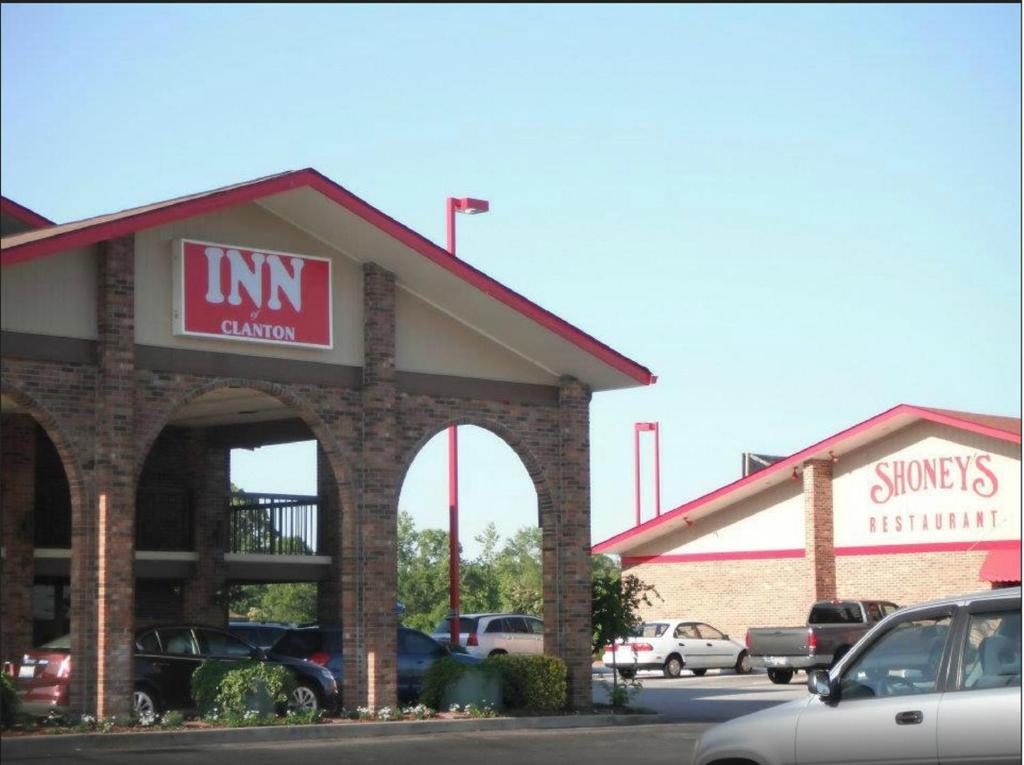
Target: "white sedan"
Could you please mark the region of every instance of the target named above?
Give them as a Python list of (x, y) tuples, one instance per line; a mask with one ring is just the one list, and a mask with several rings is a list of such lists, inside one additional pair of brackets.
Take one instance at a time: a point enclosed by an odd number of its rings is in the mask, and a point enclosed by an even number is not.
[(709, 668), (732, 668), (739, 674), (750, 673), (751, 663), (745, 647), (708, 624), (677, 619), (666, 619), (641, 624), (632, 638), (606, 646), (603, 660), (606, 667), (610, 668), (614, 665), (623, 677), (631, 678), (640, 670), (661, 670), (667, 678), (678, 678), (684, 668), (698, 676), (704, 675)]

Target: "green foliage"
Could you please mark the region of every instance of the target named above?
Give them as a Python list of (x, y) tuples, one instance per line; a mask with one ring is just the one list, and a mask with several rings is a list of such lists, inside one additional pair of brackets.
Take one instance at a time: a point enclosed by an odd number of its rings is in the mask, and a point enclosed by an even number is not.
[(244, 616), (252, 621), (269, 621), (295, 623), (315, 622), (317, 614), (317, 584), (310, 582), (288, 583), (245, 585), (234, 585), (229, 596), (229, 608), (232, 613)]
[(285, 667), (266, 662), (248, 661), (234, 662), (206, 660), (194, 671), (191, 680), (192, 694), (201, 715), (208, 718), (216, 709), (227, 718), (243, 717), (248, 711), (263, 715), (273, 714), (278, 706), (285, 703), (295, 686), (294, 678)]
[(501, 679), (502, 698), (505, 708), (527, 711), (554, 711), (564, 707), (567, 699), (567, 670), (562, 658), (538, 655), (518, 655), (506, 654), (489, 657), (484, 663), (495, 667)]
[(160, 725), (164, 727), (173, 728), (180, 727), (184, 721), (184, 717), (181, 712), (174, 710), (170, 710), (164, 713), (160, 721)]
[(432, 709), (440, 709), (443, 702), (446, 691), (453, 686), (462, 676), (469, 665), (451, 658), (445, 657), (433, 663), (428, 669), (424, 676), (420, 694), (420, 703)]
[(191, 686), (192, 696), (201, 715), (206, 716), (217, 706), (217, 696), (219, 692), (221, 682), (230, 671), (239, 667), (239, 663), (215, 660), (208, 660), (203, 662), (194, 671), (191, 678)]
[(592, 646), (595, 653), (602, 651), (604, 646), (613, 642), (617, 639), (628, 637), (642, 621), (638, 611), (641, 604), (652, 606), (651, 597), (661, 599), (654, 586), (646, 584), (634, 575), (629, 574), (622, 576), (618, 571), (603, 569), (594, 571), (592, 583)]
[[(460, 567), (460, 588), (463, 613), (486, 612), (511, 612), (541, 616), (543, 591), (541, 553), (541, 530), (535, 527), (522, 529), (503, 545), (494, 525), (490, 524), (477, 541), (484, 547), (477, 558), (462, 561)], [(398, 599), (406, 608), (402, 621), (404, 625), (430, 633), (446, 615), (449, 605), (449, 537), (447, 531), (436, 529), (417, 530), (411, 516), (401, 511), (398, 522)]]
[(0, 724), (5, 727), (12, 725), (17, 715), (20, 706), (20, 702), (13, 679), (5, 672), (0, 672)]
[(221, 680), (216, 698), (216, 706), (223, 711), (226, 716), (231, 717), (236, 715), (244, 717), (253, 712), (262, 715), (273, 715), (277, 706), (285, 704), (295, 684), (292, 674), (283, 666), (266, 662), (243, 662), (225, 674)]

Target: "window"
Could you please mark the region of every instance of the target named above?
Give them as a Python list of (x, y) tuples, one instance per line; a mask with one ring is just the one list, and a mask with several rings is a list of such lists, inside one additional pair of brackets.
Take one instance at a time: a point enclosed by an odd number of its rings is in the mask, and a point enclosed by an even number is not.
[(699, 639), (700, 635), (695, 624), (680, 624), (676, 629), (674, 633), (674, 638), (682, 638)]
[(187, 628), (160, 629), (160, 635), (161, 641), (164, 647), (164, 653), (171, 655), (188, 656), (194, 656), (198, 653), (192, 637), (191, 631)]
[(813, 605), (808, 624), (826, 624), (863, 623), (863, 616), (859, 604), (855, 602), (842, 602), (840, 603), (821, 603)]
[(641, 625), (635, 634), (638, 637), (652, 638), (661, 637), (666, 631), (669, 625), (664, 623), (646, 623)]
[(699, 633), (702, 638), (712, 640), (724, 640), (725, 636), (716, 629), (706, 624), (699, 624)]
[(843, 699), (909, 695), (935, 692), (937, 673), (949, 629), (950, 615), (942, 615), (901, 622), (897, 624), (870, 645), (844, 674), (841, 680), (841, 695)]
[(891, 603), (882, 603), (881, 606), (884, 616), (887, 616), (898, 611), (900, 607), (895, 604)]
[(235, 658), (250, 658), (253, 650), (249, 644), (234, 636), (212, 630), (198, 629), (196, 631), (200, 644), (201, 653), (205, 655)]
[(961, 687), (966, 690), (984, 689), (998, 687), (1021, 687), (1021, 611), (1016, 611), (971, 614), (961, 673)]
[(316, 630), (289, 630), (274, 646), (275, 653), (280, 653), (287, 656), (302, 658), (306, 658), (322, 650), (321, 634)]
[(872, 621), (879, 621), (884, 617), (879, 603), (869, 603), (866, 607), (869, 618)]
[(399, 654), (432, 655), (444, 652), (441, 646), (431, 639), (423, 635), (411, 630), (401, 630), (399, 634)]
[(520, 634), (528, 634), (529, 630), (523, 619), (520, 617), (509, 617), (505, 619), (507, 626), (507, 631), (511, 633)]
[(490, 634), (499, 633), (505, 633), (510, 631), (506, 623), (507, 620), (503, 618), (500, 618), (491, 620), (486, 628), (485, 632)]
[(143, 653), (161, 653), (160, 644), (155, 631), (151, 630), (142, 634), (136, 641), (136, 650)]
[(543, 622), (538, 619), (531, 619), (526, 619), (527, 624), (532, 634), (539, 635), (544, 635), (544, 629)]

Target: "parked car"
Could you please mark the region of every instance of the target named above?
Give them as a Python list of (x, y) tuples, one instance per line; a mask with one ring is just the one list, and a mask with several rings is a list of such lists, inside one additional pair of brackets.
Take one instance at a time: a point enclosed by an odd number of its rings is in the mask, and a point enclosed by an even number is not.
[(265, 622), (231, 621), (228, 630), (232, 633), (254, 644), (265, 651), (270, 649), (288, 629), (296, 627), (298, 625), (281, 622)]
[(720, 724), (704, 734), (697, 746), (695, 765), (722, 765), (739, 762), (761, 765), (820, 763), (1019, 763), (1021, 759), (1021, 587), (955, 597), (899, 610), (876, 625), (830, 670), (812, 671), (808, 683), (811, 696)]
[[(285, 657), (270, 658), (258, 647), (230, 633), (213, 627), (190, 625), (170, 625), (137, 629), (134, 650), (134, 688), (133, 705), (135, 714), (158, 713), (168, 709), (189, 709), (194, 707), (190, 684), (193, 671), (206, 659), (271, 661), (285, 666), (293, 673), (297, 684), (288, 705), (300, 711), (335, 708), (338, 700), (337, 685), (331, 673), (314, 664)], [(16, 669), (16, 683), (25, 713), (41, 716), (66, 714), (72, 664), (70, 635), (65, 636), (27, 652)]]
[(809, 670), (832, 667), (873, 625), (900, 608), (896, 604), (885, 601), (829, 600), (813, 603), (805, 625), (793, 627), (766, 627), (749, 629), (746, 636), (746, 647), (754, 668), (766, 668), (770, 680), (777, 684), (788, 684), (797, 670)]
[[(343, 666), (343, 644), (341, 627), (337, 625), (317, 625), (288, 630), (269, 652), (269, 657), (276, 660), (293, 659), (305, 660), (328, 670), (340, 685)], [(450, 651), (447, 646), (441, 644), (419, 631), (399, 626), (398, 635), (398, 699), (403, 703), (415, 701), (419, 696), (424, 674), (435, 661), (448, 655), (462, 663), (475, 664), (481, 662), (478, 658)]]
[(715, 628), (707, 624), (683, 619), (665, 619), (641, 624), (631, 639), (606, 646), (603, 660), (606, 667), (614, 666), (623, 677), (631, 678), (640, 670), (661, 670), (667, 678), (678, 678), (684, 668), (690, 670), (697, 676), (703, 676), (709, 668), (734, 669), (739, 675), (750, 672), (749, 658), (744, 647)]
[[(543, 621), (537, 617), (521, 614), (466, 614), (459, 617), (459, 642), (470, 655), (482, 658), (503, 654), (529, 654), (538, 655), (543, 653)], [(444, 618), (435, 628), (431, 636), (434, 640), (446, 645), (450, 643), (450, 618)]]

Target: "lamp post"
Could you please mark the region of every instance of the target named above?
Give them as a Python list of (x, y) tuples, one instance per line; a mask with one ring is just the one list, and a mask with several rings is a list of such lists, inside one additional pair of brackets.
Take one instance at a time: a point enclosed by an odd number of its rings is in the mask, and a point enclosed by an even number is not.
[[(448, 427), (449, 463), (449, 533), (450, 579), (449, 583), (450, 595), (450, 646), (458, 646), (460, 637), (459, 568), (458, 508), (458, 450), (457, 427), (453, 425)], [(455, 216), (456, 212), (469, 215), (485, 213), (489, 211), (489, 201), (470, 198), (457, 198), (449, 197), (446, 202), (447, 240), (447, 249), (450, 255), (454, 257), (456, 252), (456, 237)]]
[(640, 526), (641, 520), (640, 457), (640, 432), (653, 432), (655, 440), (655, 503), (656, 517), (660, 516), (661, 505), (660, 490), (660, 433), (659, 422), (636, 422), (634, 432), (635, 468), (635, 503), (636, 525)]

